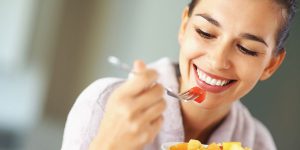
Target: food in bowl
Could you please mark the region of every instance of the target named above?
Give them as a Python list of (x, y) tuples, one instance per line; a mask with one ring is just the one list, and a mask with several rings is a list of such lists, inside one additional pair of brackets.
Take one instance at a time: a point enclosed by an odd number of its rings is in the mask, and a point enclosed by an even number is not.
[(169, 150), (252, 150), (249, 148), (243, 148), (240, 142), (225, 142), (217, 144), (218, 143), (212, 143), (208, 145), (201, 144), (201, 142), (197, 140), (192, 139), (187, 143), (178, 143), (169, 147)]

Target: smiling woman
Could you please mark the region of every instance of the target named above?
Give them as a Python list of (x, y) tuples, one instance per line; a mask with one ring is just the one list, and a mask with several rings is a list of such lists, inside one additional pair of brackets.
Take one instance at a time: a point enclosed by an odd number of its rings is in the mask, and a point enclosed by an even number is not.
[[(184, 10), (182, 14), (182, 20), (178, 36), (180, 49), (179, 56), (179, 67), (175, 65), (168, 59), (162, 59), (146, 67), (142, 61), (135, 61), (133, 70), (136, 74), (128, 80), (112, 78), (100, 79), (87, 88), (78, 98), (69, 115), (65, 130), (62, 149), (103, 150), (121, 149), (126, 150), (136, 150), (140, 149), (153, 150), (159, 149), (160, 145), (166, 142), (186, 142), (194, 138), (205, 144), (215, 142), (219, 143), (231, 141), (239, 141), (245, 146), (257, 150), (275, 150), (276, 146), (270, 133), (265, 126), (251, 115), (247, 109), (239, 100), (252, 90), (258, 82), (270, 78), (283, 62), (286, 53), (283, 44), (286, 39), (291, 20), (294, 16), (295, 6), (295, 0), (261, 0), (257, 1), (249, 0), (194, 0)], [(200, 104), (179, 101), (163, 93), (163, 86), (175, 92), (180, 92), (188, 90), (196, 86), (207, 91), (205, 100)]]
[[(182, 92), (190, 87), (197, 85), (213, 93), (207, 95), (207, 99), (202, 105), (208, 107), (225, 106), (240, 98), (250, 91), (259, 80), (264, 80), (270, 77), (278, 68), (285, 57), (285, 53), (284, 49), (280, 50), (282, 52), (275, 55), (277, 48), (277, 31), (281, 29), (281, 24), (284, 20), (281, 15), (282, 6), (274, 2), (267, 0), (259, 2), (246, 2), (235, 0), (230, 3), (219, 1), (207, 1), (203, 0), (196, 4), (193, 9), (193, 13), (189, 15), (188, 10), (184, 13), (183, 20), (179, 36), (179, 42), (181, 46), (180, 57), (180, 68), (182, 77), (181, 88)], [(230, 83), (225, 86), (215, 86), (213, 82), (217, 82), (219, 78)], [(201, 74), (203, 74), (203, 80), (200, 80)], [(238, 13), (235, 8), (240, 8)], [(260, 15), (262, 12), (264, 15)]]

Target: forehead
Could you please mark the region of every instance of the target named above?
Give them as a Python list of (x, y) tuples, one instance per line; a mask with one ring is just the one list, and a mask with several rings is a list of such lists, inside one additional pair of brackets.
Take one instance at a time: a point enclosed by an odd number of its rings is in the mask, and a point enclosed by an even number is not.
[(195, 9), (210, 12), (213, 14), (216, 13), (223, 13), (222, 17), (231, 16), (229, 17), (240, 18), (247, 17), (249, 21), (254, 19), (254, 20), (262, 18), (264, 19), (273, 20), (278, 20), (282, 14), (281, 8), (279, 4), (277, 4), (275, 0), (200, 0), (197, 4)]
[(246, 31), (255, 34), (259, 35), (269, 40), (275, 41), (276, 35), (279, 29), (282, 19), (282, 10), (280, 6), (273, 0), (200, 0), (196, 6), (194, 10), (193, 14), (202, 13), (207, 14), (219, 22), (224, 30), (232, 31), (237, 33)]

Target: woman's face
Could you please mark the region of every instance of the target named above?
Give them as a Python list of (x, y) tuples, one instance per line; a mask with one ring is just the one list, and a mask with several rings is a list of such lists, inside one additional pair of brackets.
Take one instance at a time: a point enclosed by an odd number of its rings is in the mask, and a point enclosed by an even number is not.
[(180, 55), (180, 68), (182, 77), (181, 82), (181, 91), (186, 90), (194, 86), (199, 86), (207, 91), (206, 100), (199, 105), (206, 108), (212, 108), (223, 105), (227, 105), (247, 94), (255, 85), (260, 80), (264, 80), (270, 77), (280, 65), (285, 56), (285, 52), (275, 56), (273, 52), (276, 46), (276, 35), (281, 23), (282, 13), (279, 5), (270, 0), (201, 0), (194, 9), (193, 14), (189, 17), (186, 9), (183, 14), (181, 29), (179, 33)]

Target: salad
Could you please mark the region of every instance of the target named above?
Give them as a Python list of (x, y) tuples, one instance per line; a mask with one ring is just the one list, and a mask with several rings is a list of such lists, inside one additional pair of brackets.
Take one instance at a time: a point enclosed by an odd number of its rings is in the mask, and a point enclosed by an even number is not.
[(230, 142), (216, 143), (212, 143), (208, 145), (205, 145), (201, 144), (201, 142), (197, 140), (192, 139), (187, 143), (180, 143), (173, 145), (169, 147), (169, 150), (252, 150), (249, 148), (243, 148), (241, 143), (239, 142)]

